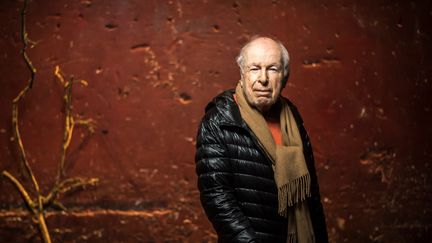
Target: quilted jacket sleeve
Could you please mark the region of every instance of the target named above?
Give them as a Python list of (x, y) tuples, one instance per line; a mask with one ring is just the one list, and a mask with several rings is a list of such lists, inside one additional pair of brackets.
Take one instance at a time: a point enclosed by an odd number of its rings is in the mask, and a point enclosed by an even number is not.
[(197, 143), (197, 149), (195, 158), (196, 164), (196, 170), (198, 177), (198, 186), (200, 193), (200, 199), (207, 216), (213, 225), (219, 237), (219, 242), (259, 242), (255, 235), (255, 233), (251, 226), (249, 219), (245, 216), (239, 207), (234, 195), (231, 183), (233, 175), (230, 170), (230, 160), (227, 155), (227, 149), (221, 138), (221, 130), (208, 119), (204, 118), (198, 130)]

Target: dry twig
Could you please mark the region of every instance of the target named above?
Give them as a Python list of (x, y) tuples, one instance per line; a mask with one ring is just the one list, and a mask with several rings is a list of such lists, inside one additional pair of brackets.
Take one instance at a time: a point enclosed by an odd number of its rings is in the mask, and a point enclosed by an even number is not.
[[(42, 238), (45, 243), (51, 243), (51, 238), (46, 223), (44, 211), (51, 206), (56, 206), (64, 210), (67, 210), (58, 200), (59, 196), (72, 190), (79, 188), (84, 188), (90, 185), (96, 185), (98, 182), (98, 178), (92, 178), (88, 179), (79, 177), (71, 178), (65, 178), (64, 166), (68, 148), (70, 144), (75, 125), (83, 125), (93, 134), (95, 127), (95, 123), (93, 119), (82, 119), (80, 118), (75, 120), (72, 114), (72, 87), (75, 81), (73, 76), (66, 81), (61, 71), (59, 66), (55, 66), (54, 74), (64, 87), (64, 96), (65, 116), (63, 138), (61, 149), (61, 155), (59, 163), (55, 182), (51, 189), (46, 196), (43, 196), (37, 180), (29, 163), (20, 133), (18, 120), (19, 118), (19, 106), (20, 102), (31, 89), (35, 80), (36, 70), (27, 54), (27, 49), (30, 43), (32, 48), (35, 43), (28, 38), (25, 22), (28, 0), (25, 0), (21, 13), (21, 34), (23, 45), (21, 52), (26, 65), (30, 72), (30, 77), (26, 85), (19, 93), (13, 101), (12, 114), (12, 124), (14, 136), (18, 149), (19, 157), (21, 162), (24, 166), (26, 174), (30, 177), (35, 194), (31, 196), (30, 189), (25, 187), (17, 178), (7, 171), (1, 172), (16, 188), (22, 197), (29, 211), (34, 218), (42, 235)], [(77, 81), (86, 87), (87, 83), (85, 80)]]

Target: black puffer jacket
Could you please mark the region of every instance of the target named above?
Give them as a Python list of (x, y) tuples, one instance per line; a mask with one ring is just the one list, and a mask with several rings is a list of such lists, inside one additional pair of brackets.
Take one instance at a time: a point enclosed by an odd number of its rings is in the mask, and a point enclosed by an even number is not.
[[(201, 202), (208, 217), (217, 232), (220, 242), (267, 242), (271, 243), (286, 242), (287, 228), (287, 219), (278, 215), (277, 211), (278, 207), (277, 190), (270, 161), (263, 150), (259, 145), (256, 137), (242, 119), (238, 108), (233, 98), (234, 90), (228, 90), (217, 96), (206, 106), (206, 113), (199, 128), (197, 140), (196, 165)], [(301, 117), (293, 104), (288, 102), (297, 122), (302, 137), (305, 157), (312, 181), (311, 193), (312, 197), (308, 199), (309, 207), (317, 243), (328, 242), (323, 209), (320, 198), (311, 145)]]

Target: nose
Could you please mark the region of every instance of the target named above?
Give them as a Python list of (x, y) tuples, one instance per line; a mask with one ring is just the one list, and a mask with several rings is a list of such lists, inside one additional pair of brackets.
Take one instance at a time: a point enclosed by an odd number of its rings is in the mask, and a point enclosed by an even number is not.
[(258, 81), (262, 84), (260, 85), (266, 86), (268, 83), (268, 75), (265, 69), (261, 69), (258, 79)]

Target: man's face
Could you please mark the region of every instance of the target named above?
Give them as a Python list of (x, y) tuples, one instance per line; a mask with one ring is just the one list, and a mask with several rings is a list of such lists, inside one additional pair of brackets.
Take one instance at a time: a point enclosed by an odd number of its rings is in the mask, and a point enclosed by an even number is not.
[(245, 50), (244, 57), (244, 64), (242, 74), (242, 78), (240, 81), (241, 86), (246, 97), (247, 102), (252, 106), (256, 108), (261, 112), (264, 112), (270, 109), (276, 102), (280, 94), (282, 88), (283, 68), (280, 48), (276, 42), (268, 39), (258, 39), (251, 43), (249, 47)]

